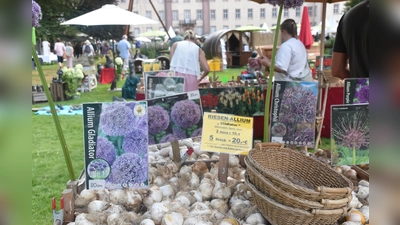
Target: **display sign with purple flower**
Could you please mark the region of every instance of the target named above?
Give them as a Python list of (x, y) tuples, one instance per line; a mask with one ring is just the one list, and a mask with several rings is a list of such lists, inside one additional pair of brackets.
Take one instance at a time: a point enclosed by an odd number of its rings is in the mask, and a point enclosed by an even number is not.
[(184, 92), (184, 81), (185, 83), (184, 77), (166, 77), (147, 75), (146, 78), (145, 95), (146, 99), (150, 99), (168, 96), (178, 94), (180, 94)]
[(331, 161), (333, 166), (346, 165), (352, 165), (369, 164), (369, 104), (356, 104), (354, 105), (335, 105), (331, 106)]
[(144, 188), (148, 187), (148, 157), (147, 153), (148, 147), (148, 109), (146, 100), (136, 102), (121, 102), (99, 103), (83, 103), (83, 110), (84, 136), (85, 155), (86, 189), (93, 189), (98, 190), (102, 189), (131, 188)]
[(344, 104), (356, 104), (369, 103), (369, 78), (348, 78), (344, 79)]
[(174, 141), (188, 138), (201, 136), (202, 128), (202, 108), (200, 102), (200, 95), (198, 90), (181, 94), (147, 100), (148, 104), (148, 129), (149, 145)]
[(315, 139), (315, 123), (317, 102), (318, 86), (318, 82), (309, 82), (301, 81), (303, 82), (289, 81), (275, 81), (274, 85), (272, 101), (271, 122), (271, 141), (276, 142), (283, 143), (287, 145), (314, 147)]

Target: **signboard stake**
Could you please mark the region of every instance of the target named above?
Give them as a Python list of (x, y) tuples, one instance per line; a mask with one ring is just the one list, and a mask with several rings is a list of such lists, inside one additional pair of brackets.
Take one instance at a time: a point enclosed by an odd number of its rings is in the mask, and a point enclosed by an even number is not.
[(63, 223), (66, 224), (67, 224), (70, 222), (74, 222), (74, 214), (75, 210), (74, 205), (75, 200), (74, 202), (73, 190), (71, 189), (66, 189), (62, 192), (62, 196), (64, 199), (64, 209), (63, 213), (64, 213), (63, 219)]
[(180, 162), (181, 158), (180, 153), (179, 143), (178, 141), (174, 141), (172, 142), (171, 143), (171, 144), (173, 152), (173, 161), (178, 164)]
[(220, 153), (219, 161), (218, 178), (219, 181), (226, 184), (227, 182), (228, 170), (229, 158), (229, 154), (225, 153)]

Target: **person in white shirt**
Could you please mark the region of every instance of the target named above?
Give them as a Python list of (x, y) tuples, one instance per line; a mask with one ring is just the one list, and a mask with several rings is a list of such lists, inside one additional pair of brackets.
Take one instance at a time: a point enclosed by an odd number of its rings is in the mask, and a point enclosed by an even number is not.
[[(170, 69), (175, 71), (175, 76), (180, 76), (185, 78), (185, 82), (184, 91), (186, 92), (191, 91), (198, 90), (198, 83), (208, 74), (210, 70), (205, 55), (203, 51), (196, 43), (196, 38), (195, 33), (191, 30), (187, 30), (184, 35), (183, 41), (175, 42), (172, 46), (170, 52), (171, 61), (170, 65)], [(200, 74), (200, 65), (203, 70), (203, 74)]]
[[(280, 28), (282, 43), (277, 51), (274, 69), (274, 81), (313, 81), (312, 74), (310, 68), (308, 64), (308, 57), (306, 49), (303, 43), (298, 39), (297, 32), (297, 27), (296, 22), (292, 19), (287, 19), (282, 23)], [(271, 67), (271, 60), (264, 56), (261, 51), (259, 51), (261, 62), (264, 66)]]

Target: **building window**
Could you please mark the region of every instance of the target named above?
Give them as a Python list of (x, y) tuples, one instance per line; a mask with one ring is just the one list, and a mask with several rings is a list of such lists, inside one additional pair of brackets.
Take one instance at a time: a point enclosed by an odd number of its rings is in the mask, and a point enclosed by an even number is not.
[(301, 15), (301, 8), (300, 7), (296, 7), (295, 11), (296, 9), (295, 13), (296, 17), (300, 17)]
[(273, 8), (272, 9), (272, 18), (277, 18), (277, 8), (275, 7)]
[(241, 25), (236, 25), (235, 28), (239, 28), (240, 26)]
[(138, 0), (134, 0), (134, 3), (138, 3)]
[(313, 15), (313, 7), (311, 6), (309, 7), (308, 8), (308, 12), (310, 17), (314, 16)]
[(151, 19), (151, 11), (146, 11), (146, 17), (150, 19)]
[(172, 0), (172, 2), (178, 2), (178, 0)]
[(253, 9), (248, 9), (248, 18), (253, 18)]
[(145, 3), (149, 3), (149, 0), (146, 0)]
[(223, 9), (223, 19), (228, 19), (228, 10), (227, 9)]
[(173, 10), (172, 12), (173, 20), (175, 21), (179, 20), (178, 13), (178, 11), (177, 10)]
[(317, 15), (317, 6), (315, 6), (314, 9), (314, 17), (318, 16)]
[(158, 0), (159, 3), (164, 3), (164, 0)]
[(211, 10), (210, 13), (210, 17), (211, 19), (215, 19), (215, 10)]
[(203, 27), (197, 27), (197, 35), (202, 35), (203, 33)]
[(122, 2), (120, 3), (125, 3), (127, 1), (125, 0), (119, 0)]
[(197, 14), (197, 18), (198, 20), (202, 20), (202, 10), (197, 10), (196, 13)]
[(224, 29), (229, 29), (228, 26), (224, 25), (223, 28)]
[(184, 2), (190, 2), (190, 0), (184, 0)]
[(146, 30), (147, 31), (145, 32), (152, 31), (152, 28), (151, 27), (147, 27)]
[(140, 33), (140, 29), (138, 28), (134, 28), (134, 36), (137, 37)]
[(137, 11), (133, 11), (133, 13), (138, 14), (140, 13)]
[(216, 32), (216, 26), (211, 26), (210, 29), (210, 33), (212, 33)]
[(165, 16), (164, 11), (159, 11), (159, 15), (162, 21), (165, 21)]
[(339, 14), (339, 4), (334, 4), (333, 13), (335, 14)]
[(190, 10), (184, 10), (184, 17), (185, 21), (189, 21), (189, 23), (191, 18), (190, 14)]
[(284, 11), (284, 17), (289, 17), (289, 12), (287, 8), (285, 8)]
[(260, 11), (260, 18), (265, 18), (265, 8), (261, 8)]
[(240, 19), (240, 9), (236, 9), (235, 12), (235, 17), (236, 19)]

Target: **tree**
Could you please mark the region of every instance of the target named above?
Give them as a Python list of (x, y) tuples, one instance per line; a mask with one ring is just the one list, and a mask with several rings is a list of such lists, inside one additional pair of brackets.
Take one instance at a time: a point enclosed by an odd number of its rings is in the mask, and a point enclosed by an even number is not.
[(59, 24), (62, 22), (74, 18), (78, 16), (100, 8), (106, 4), (117, 4), (117, 0), (37, 0), (37, 3), (41, 6), (43, 17), (40, 23), (41, 26), (36, 29), (37, 36), (38, 40), (46, 39), (54, 43), (55, 38), (59, 37), (63, 40), (72, 40), (76, 39), (76, 34), (80, 32), (87, 34), (95, 38), (104, 39), (118, 39), (124, 34), (124, 26), (88, 26), (90, 27), (82, 26), (64, 26)]
[(356, 5), (365, 0), (348, 0), (345, 4), (344, 12), (346, 12)]

